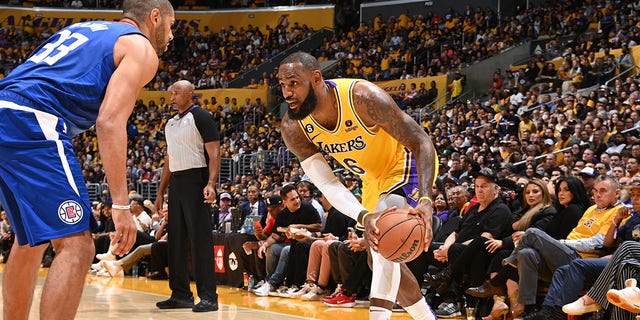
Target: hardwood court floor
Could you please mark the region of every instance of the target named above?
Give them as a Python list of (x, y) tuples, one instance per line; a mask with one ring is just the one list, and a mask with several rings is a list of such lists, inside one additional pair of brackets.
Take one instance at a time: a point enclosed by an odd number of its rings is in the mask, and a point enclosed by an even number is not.
[[(128, 277), (110, 278), (87, 275), (81, 304), (75, 319), (89, 320), (100, 319), (126, 319), (131, 320), (144, 319), (148, 320), (165, 319), (186, 319), (251, 320), (277, 320), (321, 319), (364, 320), (368, 319), (368, 308), (330, 308), (317, 301), (305, 301), (274, 297), (259, 297), (241, 289), (222, 286), (218, 287), (220, 310), (216, 312), (202, 313), (194, 313), (187, 309), (169, 310), (160, 310), (155, 307), (156, 302), (166, 299), (170, 294), (168, 282), (149, 280), (143, 277), (137, 278)], [(41, 269), (33, 305), (31, 310), (30, 319), (38, 319), (38, 309), (43, 281), (48, 269)], [(393, 313), (392, 320), (411, 319), (406, 313)], [(4, 272), (4, 263), (0, 267), (0, 273)], [(195, 293), (195, 286), (192, 282), (192, 289)]]

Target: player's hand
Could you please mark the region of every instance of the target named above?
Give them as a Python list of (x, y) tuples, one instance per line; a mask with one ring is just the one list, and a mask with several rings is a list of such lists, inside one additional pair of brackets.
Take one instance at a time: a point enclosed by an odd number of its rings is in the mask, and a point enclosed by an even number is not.
[(204, 201), (206, 203), (214, 203), (216, 198), (216, 191), (214, 187), (210, 184), (208, 184), (204, 187), (203, 191)]
[(503, 240), (491, 239), (485, 242), (486, 246), (487, 244), (486, 248), (489, 253), (493, 253), (495, 252), (503, 246)]
[(388, 208), (381, 212), (368, 214), (364, 219), (363, 224), (365, 229), (363, 234), (365, 239), (367, 243), (370, 248), (377, 252), (377, 247), (378, 241), (379, 231), (376, 224), (377, 220), (381, 214), (391, 211), (396, 210), (396, 207)]
[(433, 230), (432, 226), (433, 218), (433, 205), (432, 201), (425, 200), (419, 202), (415, 209), (410, 209), (409, 212), (411, 214), (420, 214), (423, 220), (425, 227), (425, 238), (424, 240), (426, 245), (424, 250), (425, 252), (429, 250), (430, 244), (433, 238)]
[(113, 254), (120, 256), (127, 254), (131, 249), (135, 243), (137, 234), (136, 224), (132, 218), (130, 210), (126, 209), (125, 210), (119, 209), (112, 209), (112, 217), (115, 228), (115, 232), (110, 245)]

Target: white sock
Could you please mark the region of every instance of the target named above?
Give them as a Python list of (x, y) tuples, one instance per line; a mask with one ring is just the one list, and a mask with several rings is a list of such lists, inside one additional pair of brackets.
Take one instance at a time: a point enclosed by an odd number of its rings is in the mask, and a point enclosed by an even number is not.
[(412, 305), (404, 308), (414, 320), (436, 320), (436, 318), (432, 312), (431, 308), (430, 308), (425, 299), (421, 299)]
[(369, 319), (372, 320), (389, 320), (392, 314), (392, 310), (387, 309), (380, 307), (374, 306), (370, 306), (369, 310), (370, 314)]

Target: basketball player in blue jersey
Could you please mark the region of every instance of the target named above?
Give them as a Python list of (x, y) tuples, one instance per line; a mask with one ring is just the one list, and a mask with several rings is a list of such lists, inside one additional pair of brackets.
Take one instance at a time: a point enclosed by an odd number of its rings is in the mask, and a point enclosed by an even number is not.
[(130, 212), (125, 171), (127, 142), (126, 125), (139, 92), (155, 75), (160, 56), (173, 38), (171, 27), (175, 20), (173, 8), (168, 0), (124, 0), (123, 17), (119, 22), (98, 21), (75, 24), (61, 30), (50, 37), (34, 51), (27, 61), (13, 70), (0, 84), (0, 200), (18, 237), (4, 273), (3, 310), (5, 319), (28, 319), (39, 266), (44, 252), (50, 241), (57, 252), (43, 287), (40, 306), (40, 319), (73, 319), (79, 305), (86, 273), (94, 256), (94, 250), (90, 229), (95, 224), (84, 179), (71, 142), (73, 136), (88, 129), (95, 124), (103, 164), (113, 201), (112, 213), (116, 231), (112, 242), (113, 254), (126, 254), (135, 242), (136, 228)]
[[(430, 138), (414, 120), (399, 109), (391, 97), (382, 89), (367, 81), (355, 79), (344, 79), (324, 80), (317, 60), (309, 54), (298, 52), (289, 56), (280, 64), (278, 76), (283, 95), (290, 107), (282, 121), (282, 134), (287, 147), (300, 159), (302, 168), (335, 208), (356, 220), (365, 227), (365, 233), (370, 249), (373, 273), (370, 296), (370, 320), (389, 319), (396, 298), (409, 314), (415, 319), (435, 319), (421, 292), (417, 280), (404, 263), (395, 263), (385, 259), (376, 252), (378, 230), (375, 223), (381, 212), (392, 207), (405, 208), (411, 206), (423, 217), (427, 230), (425, 240), (428, 245), (432, 238), (431, 226), (433, 207), (431, 196), (432, 185), (437, 174), (437, 156)], [(319, 150), (329, 154), (351, 172), (360, 176), (363, 181), (362, 205), (353, 195), (335, 176)]]

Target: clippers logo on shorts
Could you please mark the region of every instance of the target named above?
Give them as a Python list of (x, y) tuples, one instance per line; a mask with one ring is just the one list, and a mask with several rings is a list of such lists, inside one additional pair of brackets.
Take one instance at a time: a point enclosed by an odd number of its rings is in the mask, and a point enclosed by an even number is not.
[(75, 201), (69, 200), (64, 202), (59, 206), (58, 211), (59, 218), (66, 224), (76, 224), (82, 219), (83, 215), (83, 210), (79, 203)]

